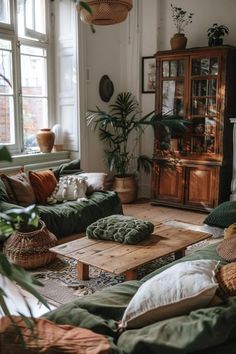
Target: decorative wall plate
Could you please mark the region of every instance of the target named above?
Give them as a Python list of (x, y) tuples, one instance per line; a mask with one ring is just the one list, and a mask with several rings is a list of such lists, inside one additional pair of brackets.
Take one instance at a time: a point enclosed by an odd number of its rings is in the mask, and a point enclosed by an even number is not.
[(100, 81), (99, 86), (99, 90), (100, 98), (105, 102), (109, 102), (110, 98), (111, 98), (114, 92), (114, 86), (112, 82), (108, 76), (109, 75), (103, 75)]

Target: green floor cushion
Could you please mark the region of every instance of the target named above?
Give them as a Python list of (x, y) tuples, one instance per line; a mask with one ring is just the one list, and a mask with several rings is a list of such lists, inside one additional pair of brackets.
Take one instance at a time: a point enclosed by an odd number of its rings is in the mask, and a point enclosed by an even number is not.
[(223, 203), (218, 206), (208, 215), (204, 221), (204, 223), (213, 226), (222, 227), (220, 228), (225, 228), (232, 224), (232, 223), (236, 222), (236, 201), (228, 201)]
[(132, 244), (136, 244), (144, 239), (154, 231), (154, 225), (150, 222), (145, 220), (137, 219), (133, 217), (129, 216), (117, 215), (112, 215), (98, 220), (87, 227), (86, 232), (87, 236), (94, 239), (116, 241), (121, 243)]

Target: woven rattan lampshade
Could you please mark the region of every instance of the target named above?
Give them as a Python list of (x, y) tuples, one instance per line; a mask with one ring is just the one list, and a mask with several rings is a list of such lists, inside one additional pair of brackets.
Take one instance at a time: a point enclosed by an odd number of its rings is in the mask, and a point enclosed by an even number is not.
[(92, 15), (84, 9), (80, 8), (80, 17), (82, 21), (88, 24), (101, 25), (110, 25), (119, 23), (123, 21), (127, 18), (128, 12), (132, 9), (133, 3), (132, 5), (132, 0), (87, 0), (88, 5), (91, 7)]

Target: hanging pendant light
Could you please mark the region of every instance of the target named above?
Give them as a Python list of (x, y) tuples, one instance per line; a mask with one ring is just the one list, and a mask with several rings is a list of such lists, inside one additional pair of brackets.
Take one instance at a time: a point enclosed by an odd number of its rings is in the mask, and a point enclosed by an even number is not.
[(132, 0), (87, 0), (87, 4), (91, 7), (92, 14), (85, 9), (78, 6), (80, 9), (80, 16), (81, 20), (87, 24), (100, 25), (111, 25), (119, 23), (123, 21), (127, 18), (128, 12), (133, 8)]

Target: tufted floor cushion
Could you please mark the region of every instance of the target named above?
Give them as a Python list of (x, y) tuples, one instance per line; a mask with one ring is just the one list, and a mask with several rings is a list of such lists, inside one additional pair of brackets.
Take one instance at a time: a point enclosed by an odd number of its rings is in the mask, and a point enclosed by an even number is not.
[(136, 244), (144, 239), (154, 231), (154, 225), (150, 222), (145, 220), (137, 219), (133, 217), (120, 215), (112, 215), (107, 217), (100, 219), (96, 221), (86, 228), (86, 233), (89, 238), (104, 240), (116, 241), (121, 243), (132, 244)]

